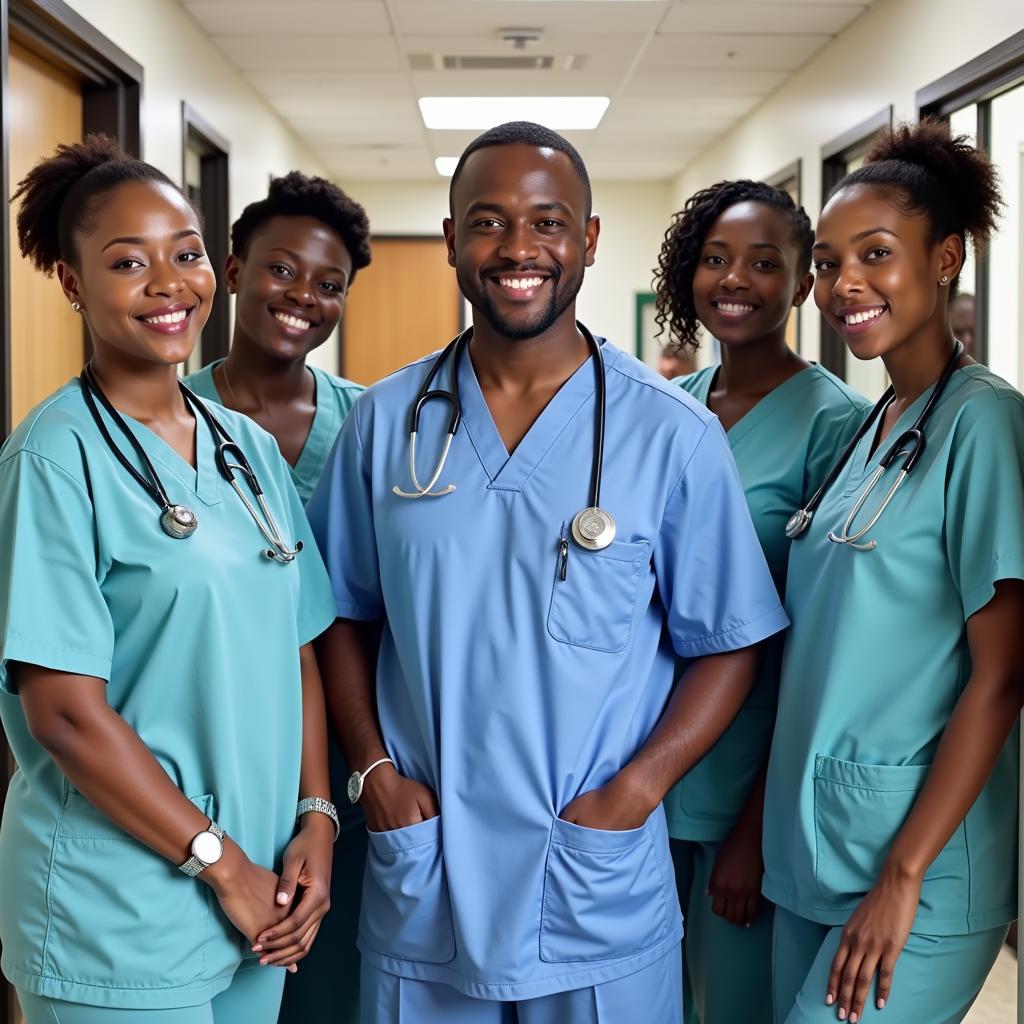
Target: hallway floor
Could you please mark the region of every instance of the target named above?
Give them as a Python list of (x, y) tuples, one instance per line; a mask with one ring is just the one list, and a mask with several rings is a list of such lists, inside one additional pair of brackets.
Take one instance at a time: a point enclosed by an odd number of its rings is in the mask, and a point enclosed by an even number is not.
[(965, 1024), (1013, 1024), (1017, 1020), (1016, 1011), (1017, 983), (1017, 961), (1011, 950), (1005, 945), (977, 1001), (965, 1019)]

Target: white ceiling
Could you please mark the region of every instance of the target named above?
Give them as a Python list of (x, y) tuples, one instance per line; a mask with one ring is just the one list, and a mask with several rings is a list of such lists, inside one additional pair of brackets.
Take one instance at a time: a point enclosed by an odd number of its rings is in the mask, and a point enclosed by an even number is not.
[[(424, 95), (607, 95), (613, 102), (596, 131), (566, 133), (583, 153), (593, 178), (666, 180), (678, 173), (689, 160), (746, 114), (869, 6), (872, 0), (784, 0), (780, 2), (744, 2), (740, 0), (414, 0), (178, 0), (229, 59), (339, 179), (434, 179), (434, 157), (456, 155), (477, 133), (427, 130), (415, 102)], [(555, 58), (548, 70), (436, 70), (445, 55), (500, 57), (528, 55)], [(543, 29), (543, 39), (519, 51), (499, 38), (499, 30), (511, 27)]]

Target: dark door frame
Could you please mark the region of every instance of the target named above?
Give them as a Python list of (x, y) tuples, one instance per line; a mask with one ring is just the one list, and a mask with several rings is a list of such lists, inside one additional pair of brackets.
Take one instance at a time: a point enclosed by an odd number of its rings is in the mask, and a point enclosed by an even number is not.
[[(181, 179), (183, 188), (187, 188), (186, 160), (189, 147), (200, 151), (200, 203), (204, 226), (204, 240), (210, 261), (221, 279), (229, 249), (230, 208), (229, 203), (229, 141), (183, 99), (181, 105), (182, 160)], [(226, 288), (218, 287), (212, 304), (210, 316), (202, 331), (202, 359), (204, 363), (227, 356), (231, 338), (230, 305)]]
[[(11, 255), (9, 250), (10, 210), (8, 200), (12, 190), (9, 168), (10, 120), (8, 80), (9, 43), (11, 38), (82, 81), (84, 133), (103, 132), (114, 136), (128, 153), (142, 157), (141, 113), (144, 68), (61, 0), (0, 0), (0, 379), (0, 441), (12, 430), (11, 415), (10, 277)], [(13, 989), (4, 983), (5, 992), (0, 992), (0, 1024), (12, 1024), (16, 1020)], [(0, 731), (0, 807), (4, 799), (10, 770), (10, 754), (5, 739)]]
[[(789, 191), (789, 186), (793, 184), (793, 191), (797, 205), (802, 206), (802, 157), (797, 159), (764, 179), (765, 183), (784, 191)], [(797, 353), (802, 352), (803, 342), (802, 322), (803, 318), (801, 310), (796, 310), (796, 337)]]
[[(821, 147), (821, 203), (823, 208), (830, 193), (846, 174), (850, 162), (865, 153), (878, 133), (892, 125), (893, 107), (889, 105), (830, 141)], [(822, 316), (820, 339), (820, 361), (823, 366), (844, 380), (846, 376), (846, 347), (842, 339)]]
[[(1024, 82), (1024, 29), (976, 57), (917, 91), (916, 102), (919, 117), (932, 116), (948, 119), (955, 111), (977, 103), (976, 145), (988, 153), (991, 146), (991, 100)], [(976, 356), (981, 362), (988, 362), (988, 317), (990, 305), (988, 255), (983, 252), (976, 254), (974, 283)]]

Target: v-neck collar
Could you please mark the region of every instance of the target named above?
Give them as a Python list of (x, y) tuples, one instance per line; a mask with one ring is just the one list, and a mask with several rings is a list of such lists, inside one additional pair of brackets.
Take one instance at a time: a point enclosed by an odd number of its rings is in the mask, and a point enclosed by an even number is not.
[[(779, 409), (792, 392), (797, 392), (812, 378), (819, 368), (817, 364), (811, 364), (789, 377), (756, 402), (754, 406), (730, 427), (726, 434), (731, 447), (735, 447), (739, 442)], [(705, 374), (692, 395), (705, 406), (709, 408), (709, 396), (721, 367), (719, 366)]]
[[(464, 427), (493, 489), (520, 491), (555, 440), (595, 392), (594, 358), (592, 354), (565, 382), (546, 405), (511, 455), (507, 451), (488, 407), (474, 369), (468, 348), (461, 360), (458, 380)], [(618, 349), (599, 338), (598, 343), (602, 345), (606, 376), (620, 354)]]

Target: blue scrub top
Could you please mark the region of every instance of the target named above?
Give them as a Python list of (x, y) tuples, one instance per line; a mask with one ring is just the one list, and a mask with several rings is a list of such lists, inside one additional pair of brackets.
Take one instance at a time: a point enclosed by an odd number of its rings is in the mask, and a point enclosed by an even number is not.
[[(911, 426), (928, 400), (929, 388), (906, 411), (872, 453), (873, 429), (862, 439), (817, 511), (806, 535), (791, 545), (786, 601), (793, 623), (786, 642), (764, 813), (765, 896), (796, 915), (827, 925), (842, 925), (877, 879), (887, 853), (922, 788), (941, 737), (972, 672), (965, 622), (993, 598), (996, 581), (1024, 578), (1024, 397), (985, 367), (973, 364), (954, 372), (925, 429), (926, 446), (916, 466), (865, 539), (877, 540), (877, 548), (865, 552), (827, 539), (847, 520), (862, 487), (901, 432)], [(914, 930), (933, 935), (965, 934), (1005, 925), (1017, 916), (1018, 739), (1015, 730), (996, 762), (987, 785), (925, 875)], [(873, 516), (903, 462), (898, 458), (880, 481), (855, 521), (854, 530)]]
[[(121, 1008), (158, 1009), (202, 1004), (225, 988), (244, 957), (252, 955), (243, 937), (226, 918), (205, 885), (130, 837), (88, 802), (30, 734), (8, 663), (22, 662), (106, 680), (109, 705), (134, 729), (179, 790), (224, 829), (257, 864), (279, 869), (282, 851), (294, 833), (302, 738), (299, 648), (322, 632), (334, 619), (329, 582), (283, 459), (272, 437), (246, 418), (221, 408), (213, 412), (247, 455), (286, 541), (304, 540), (304, 549), (289, 566), (272, 561), (254, 520), (215, 466), (213, 436), (201, 418), (197, 425), (197, 469), (140, 422), (126, 417), (173, 501), (188, 504), (198, 516), (198, 530), (186, 540), (171, 539), (161, 530), (157, 505), (119, 463), (104, 441), (75, 379), (33, 410), (0, 450), (0, 715), (18, 766), (8, 790), (0, 834), (0, 935), (5, 976), (22, 990), (59, 1000)], [(106, 427), (136, 465), (137, 457), (109, 418)]]
[[(784, 595), (790, 542), (785, 535), (785, 524), (794, 511), (806, 504), (864, 419), (872, 404), (820, 365), (810, 365), (789, 378), (764, 397), (727, 432), (758, 538), (780, 595)], [(767, 762), (777, 699), (784, 633), (764, 644), (756, 684), (736, 719), (708, 754), (674, 788), (665, 800), (672, 838), (705, 842), (720, 842), (727, 836), (742, 809), (754, 781)], [(705, 406), (718, 368), (714, 365), (674, 381)]]
[[(588, 501), (594, 439), (595, 388), (593, 359), (588, 359), (554, 396), (511, 456), (498, 435), (467, 352), (458, 372), (463, 419), (437, 486), (457, 488), (446, 496), (403, 500), (391, 488), (409, 489), (408, 415), (434, 355), (385, 378), (358, 400), (307, 510), (331, 575), (338, 616), (384, 623), (377, 670), (377, 704), (383, 738), (400, 771), (436, 790), (441, 817), (391, 832), (371, 833), (359, 946), (371, 964), (389, 973), (451, 984), (471, 996), (503, 1000), (527, 999), (627, 976), (679, 943), (681, 923), (662, 807), (635, 831), (613, 832), (582, 828), (557, 817), (574, 796), (606, 784), (648, 739), (670, 698), (677, 654), (692, 657), (746, 647), (784, 629), (787, 622), (755, 535), (729, 448), (717, 419), (678, 389), (605, 341), (607, 420), (601, 503), (617, 520), (617, 539), (602, 552), (584, 551), (570, 539), (570, 520)], [(417, 452), (418, 477), (429, 480), (443, 442), (450, 410), (437, 400), (422, 411)], [(568, 562), (560, 558), (561, 541), (568, 540)]]
[[(315, 414), (303, 449), (295, 466), (289, 467), (292, 479), (301, 500), (305, 504), (311, 496), (343, 423), (358, 396), (364, 390), (363, 386), (310, 365), (315, 382)], [(220, 358), (185, 378), (185, 383), (200, 396), (210, 401), (224, 404), (213, 377), (213, 371), (224, 360)]]

